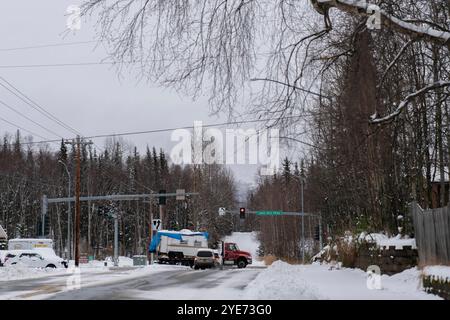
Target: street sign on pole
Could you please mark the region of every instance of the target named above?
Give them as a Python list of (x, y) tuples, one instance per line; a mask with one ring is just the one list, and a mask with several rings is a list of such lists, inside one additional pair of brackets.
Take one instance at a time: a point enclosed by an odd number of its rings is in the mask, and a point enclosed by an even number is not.
[(220, 216), (224, 216), (226, 213), (226, 208), (222, 207), (221, 208), (220, 207), (218, 211), (219, 215)]
[(179, 201), (184, 201), (186, 199), (185, 190), (186, 189), (177, 189), (176, 192), (176, 200)]
[(162, 226), (162, 222), (161, 219), (153, 219), (152, 222), (152, 230), (155, 231), (160, 231)]
[(258, 211), (257, 210), (256, 215), (263, 216), (276, 216), (283, 215), (283, 212), (281, 211)]

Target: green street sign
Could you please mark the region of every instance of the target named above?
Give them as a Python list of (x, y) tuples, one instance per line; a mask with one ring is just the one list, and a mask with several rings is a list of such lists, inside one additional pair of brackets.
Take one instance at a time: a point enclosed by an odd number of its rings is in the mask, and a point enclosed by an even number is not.
[(257, 210), (256, 215), (265, 216), (278, 216), (283, 214), (283, 212), (281, 211), (258, 211)]

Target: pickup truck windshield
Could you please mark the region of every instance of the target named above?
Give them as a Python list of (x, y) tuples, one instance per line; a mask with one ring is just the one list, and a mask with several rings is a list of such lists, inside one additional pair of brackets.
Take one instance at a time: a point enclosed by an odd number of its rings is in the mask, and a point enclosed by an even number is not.
[(198, 257), (212, 257), (213, 255), (214, 254), (210, 251), (199, 251), (197, 254)]

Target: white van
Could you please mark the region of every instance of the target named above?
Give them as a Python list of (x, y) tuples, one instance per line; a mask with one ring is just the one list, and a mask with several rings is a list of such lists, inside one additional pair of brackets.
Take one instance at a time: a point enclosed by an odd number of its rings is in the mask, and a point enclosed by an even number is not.
[(49, 239), (12, 239), (8, 241), (8, 250), (31, 250), (41, 248), (48, 248), (53, 249), (53, 240)]

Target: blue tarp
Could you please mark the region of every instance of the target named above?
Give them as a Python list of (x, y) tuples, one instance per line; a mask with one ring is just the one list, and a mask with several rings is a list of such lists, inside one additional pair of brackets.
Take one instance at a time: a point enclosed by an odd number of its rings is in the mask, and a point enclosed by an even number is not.
[(161, 236), (167, 236), (167, 237), (179, 240), (183, 240), (183, 237), (196, 236), (204, 236), (207, 240), (209, 236), (210, 235), (206, 232), (191, 232), (187, 233), (181, 232), (170, 232), (158, 231), (156, 235), (157, 236), (154, 236), (150, 244), (149, 248), (149, 252), (151, 253), (155, 253), (158, 246), (161, 240)]

